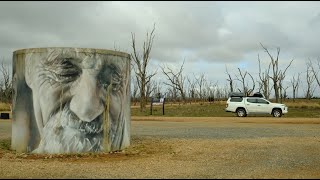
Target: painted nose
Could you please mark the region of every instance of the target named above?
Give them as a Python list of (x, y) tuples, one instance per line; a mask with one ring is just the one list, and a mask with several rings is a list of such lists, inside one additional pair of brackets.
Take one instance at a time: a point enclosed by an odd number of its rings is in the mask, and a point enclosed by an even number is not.
[(104, 111), (104, 107), (102, 102), (100, 99), (100, 91), (98, 85), (98, 83), (94, 75), (90, 74), (90, 72), (86, 71), (84, 71), (80, 77), (80, 81), (78, 85), (74, 90), (74, 95), (71, 101), (70, 106), (70, 110), (74, 112), (79, 118), (80, 120), (88, 122), (92, 121)]

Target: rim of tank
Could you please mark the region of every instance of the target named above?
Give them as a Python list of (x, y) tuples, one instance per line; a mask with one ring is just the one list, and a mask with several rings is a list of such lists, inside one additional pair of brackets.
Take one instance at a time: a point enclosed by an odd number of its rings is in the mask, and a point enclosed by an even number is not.
[[(46, 50), (49, 49), (76, 49), (80, 52), (91, 53), (105, 54), (110, 55), (120, 56), (130, 58), (130, 54), (124, 52), (112, 50), (105, 49), (93, 48), (86, 48), (68, 47), (43, 47), (39, 48), (27, 48), (15, 50), (13, 53), (16, 54), (25, 54), (30, 52), (34, 53), (39, 53), (48, 51)], [(29, 52), (27, 52), (28, 50)]]

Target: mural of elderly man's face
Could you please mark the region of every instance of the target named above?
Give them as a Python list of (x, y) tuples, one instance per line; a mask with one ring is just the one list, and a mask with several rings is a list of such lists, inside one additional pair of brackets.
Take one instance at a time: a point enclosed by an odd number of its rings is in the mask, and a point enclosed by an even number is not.
[[(81, 152), (87, 152), (91, 151), (96, 152), (104, 150), (104, 137), (109, 137), (111, 146), (111, 150), (116, 150), (121, 149), (124, 144), (128, 144), (128, 133), (129, 129), (126, 118), (130, 115), (127, 107), (129, 86), (128, 76), (130, 63), (128, 59), (124, 60), (115, 56), (107, 56), (102, 54), (79, 52), (75, 49), (55, 49), (40, 59), (34, 59), (31, 54), (26, 59), (26, 81), (28, 85), (32, 90), (33, 108), (36, 121), (40, 137), (40, 141), (38, 147), (32, 152), (45, 153), (58, 153)], [(106, 117), (110, 119), (110, 124), (105, 125)], [(107, 125), (109, 129), (107, 133), (105, 128)]]

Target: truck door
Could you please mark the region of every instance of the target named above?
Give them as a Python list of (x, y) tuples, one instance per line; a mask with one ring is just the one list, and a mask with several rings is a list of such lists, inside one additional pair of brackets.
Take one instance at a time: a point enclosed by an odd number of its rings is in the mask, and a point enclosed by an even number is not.
[(265, 113), (269, 113), (271, 112), (271, 108), (269, 102), (263, 99), (257, 99), (257, 104), (259, 105), (258, 108), (258, 112)]
[(247, 111), (249, 112), (247, 113), (256, 113), (258, 111), (258, 107), (259, 107), (257, 104), (257, 99), (255, 98), (247, 98), (245, 103)]

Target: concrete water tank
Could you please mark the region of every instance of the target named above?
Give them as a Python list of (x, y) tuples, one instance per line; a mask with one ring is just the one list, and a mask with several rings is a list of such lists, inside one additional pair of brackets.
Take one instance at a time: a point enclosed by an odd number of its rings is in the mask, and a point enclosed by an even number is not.
[(18, 152), (45, 153), (53, 154), (58, 153), (107, 152), (124, 149), (130, 145), (130, 55), (122, 52), (102, 49), (54, 47), (52, 48), (42, 48), (22, 49), (13, 52), (13, 86), (14, 90), (13, 99), (12, 140), (12, 148)]

